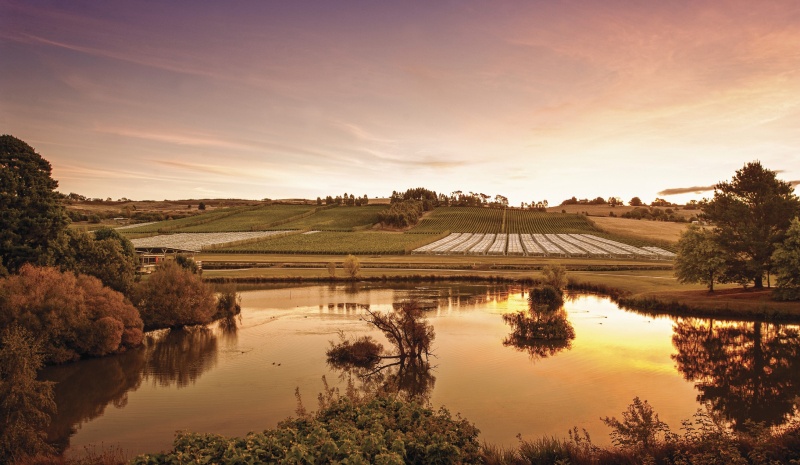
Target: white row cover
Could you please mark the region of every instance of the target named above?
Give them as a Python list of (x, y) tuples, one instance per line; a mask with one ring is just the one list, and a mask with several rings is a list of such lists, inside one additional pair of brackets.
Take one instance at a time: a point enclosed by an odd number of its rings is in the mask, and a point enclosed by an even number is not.
[(457, 233), (416, 249), (411, 253), (453, 254), (525, 255), (530, 256), (595, 257), (669, 259), (675, 258), (675, 254), (657, 247), (637, 247), (592, 235), (585, 234), (485, 234)]

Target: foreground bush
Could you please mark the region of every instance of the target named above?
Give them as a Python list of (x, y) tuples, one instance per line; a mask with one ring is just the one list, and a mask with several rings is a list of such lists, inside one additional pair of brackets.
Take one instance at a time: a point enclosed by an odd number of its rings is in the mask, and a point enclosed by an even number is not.
[(395, 464), (411, 463), (424, 464), (474, 463), (479, 461), (478, 430), (466, 420), (452, 417), (446, 409), (434, 411), (417, 402), (405, 402), (395, 398), (382, 396), (360, 402), (345, 397), (334, 400), (314, 415), (282, 421), (275, 430), (249, 434), (242, 438), (230, 438), (207, 434), (179, 433), (174, 442), (172, 451), (163, 454), (143, 455), (131, 461), (135, 465), (186, 463), (204, 463), (227, 464), (254, 463), (298, 464), (302, 463)]
[(100, 356), (123, 351), (128, 348), (140, 345), (143, 339), (143, 323), (136, 308), (126, 301), (122, 294), (104, 286), (97, 278), (81, 274), (77, 275), (52, 268), (24, 265), (17, 274), (0, 281), (0, 329), (17, 325), (28, 330), (42, 340), (46, 363), (59, 363), (76, 360), (83, 356)]

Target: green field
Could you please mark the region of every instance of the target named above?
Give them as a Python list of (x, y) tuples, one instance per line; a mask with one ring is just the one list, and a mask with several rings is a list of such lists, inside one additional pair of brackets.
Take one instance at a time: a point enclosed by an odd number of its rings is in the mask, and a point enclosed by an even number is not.
[(434, 240), (439, 236), (433, 235), (417, 235), (381, 232), (318, 232), (311, 234), (294, 234), (243, 245), (217, 249), (218, 253), (276, 253), (284, 254), (288, 253), (307, 254), (357, 254), (362, 255), (377, 254), (404, 254), (415, 248)]
[(506, 229), (504, 232), (512, 233), (533, 234), (599, 234), (598, 230), (588, 222), (584, 216), (572, 214), (550, 213), (525, 210), (516, 210), (508, 209), (506, 217)]
[(292, 221), (269, 229), (283, 230), (285, 229), (298, 230), (341, 231), (351, 231), (355, 229), (370, 227), (378, 222), (378, 213), (389, 207), (386, 205), (367, 205), (369, 206), (351, 207), (345, 207), (343, 206), (323, 209), (309, 216)]
[(192, 227), (199, 224), (204, 224), (217, 221), (228, 218), (238, 213), (252, 209), (252, 207), (237, 207), (235, 208), (227, 208), (213, 211), (189, 217), (173, 220), (168, 220), (133, 228), (128, 228), (119, 231), (124, 234), (153, 233), (161, 231), (178, 232), (182, 231), (186, 228)]
[(227, 217), (207, 223), (180, 229), (179, 232), (193, 233), (208, 232), (233, 232), (278, 229), (293, 229), (282, 226), (274, 227), (278, 224), (298, 216), (312, 213), (318, 207), (309, 205), (285, 205), (280, 204), (264, 206), (254, 209), (242, 211)]
[(439, 207), (424, 217), (420, 223), (408, 232), (413, 233), (440, 233), (448, 231), (455, 233), (461, 232), (476, 233), (500, 233), (503, 225), (504, 209), (473, 207)]
[(297, 230), (350, 231), (369, 228), (378, 222), (378, 213), (388, 207), (384, 205), (377, 205), (358, 207), (320, 207), (309, 205), (294, 205), (277, 204), (269, 206), (228, 208), (176, 220), (169, 220), (120, 231), (127, 235), (162, 232), (201, 233), (232, 232), (270, 230)]

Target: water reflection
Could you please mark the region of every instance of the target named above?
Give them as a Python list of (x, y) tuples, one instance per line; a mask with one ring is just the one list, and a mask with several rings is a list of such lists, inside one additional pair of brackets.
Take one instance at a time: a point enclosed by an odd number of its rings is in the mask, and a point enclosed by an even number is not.
[(54, 392), (58, 415), (52, 421), (48, 430), (48, 441), (54, 444), (58, 450), (64, 451), (69, 445), (69, 437), (76, 432), (78, 426), (102, 415), (109, 404), (119, 408), (127, 405), (128, 393), (139, 388), (147, 358), (145, 348), (140, 348), (117, 355), (48, 368), (45, 372), (45, 379), (56, 382)]
[(428, 363), (410, 363), (402, 364), (398, 362), (370, 367), (360, 367), (352, 365), (329, 362), (329, 366), (339, 372), (339, 379), (345, 382), (352, 389), (358, 390), (360, 394), (367, 395), (380, 392), (398, 394), (404, 398), (411, 398), (428, 401), (435, 385), (436, 379), (432, 372), (432, 366)]
[(354, 378), (359, 379), (360, 389), (366, 393), (378, 390), (385, 392), (398, 393), (411, 398), (428, 398), (435, 383), (435, 377), (430, 373), (431, 369), (429, 358), (431, 354), (431, 345), (435, 338), (435, 330), (425, 317), (427, 308), (419, 301), (413, 300), (392, 303), (393, 311), (386, 313), (374, 312), (366, 305), (364, 320), (383, 333), (392, 348), (384, 351), (384, 346), (368, 336), (359, 338), (353, 341), (345, 338), (344, 333), (340, 332), (341, 343), (335, 344), (331, 340), (331, 347), (327, 352), (327, 362), (330, 367), (342, 372), (342, 378), (347, 378), (349, 386), (355, 386)]
[[(193, 383), (204, 373), (216, 365), (218, 348), (217, 337), (212, 330), (204, 327), (196, 327), (177, 330), (167, 330), (149, 333), (145, 340), (145, 346), (122, 354), (46, 368), (42, 375), (44, 379), (55, 382), (54, 391), (58, 414), (53, 420), (48, 431), (48, 438), (61, 452), (69, 446), (69, 439), (82, 424), (103, 415), (108, 404), (121, 409), (127, 404), (128, 394), (139, 389), (143, 381), (151, 381), (155, 385), (166, 387), (174, 386), (181, 388)], [(230, 335), (232, 330), (235, 338), (236, 324), (234, 320), (222, 333)]]
[(553, 356), (562, 351), (571, 349), (575, 334), (574, 328), (568, 320), (566, 312), (563, 307), (563, 301), (561, 296), (549, 299), (530, 293), (529, 298), (529, 311), (502, 315), (504, 320), (513, 330), (503, 341), (503, 346), (511, 346), (519, 351), (527, 353), (533, 362)]
[(144, 375), (145, 379), (150, 380), (155, 384), (164, 387), (175, 385), (180, 389), (196, 381), (202, 374), (215, 366), (217, 362), (217, 351), (218, 347), (217, 338), (213, 331), (206, 327), (199, 326), (177, 330), (166, 330), (166, 334), (148, 337), (148, 354), (146, 368)]
[(679, 352), (673, 356), (679, 370), (687, 380), (695, 382), (695, 386), (698, 391), (698, 401), (710, 404), (714, 411), (722, 413), (737, 430), (743, 428), (748, 420), (762, 423), (768, 426), (781, 425), (796, 413), (796, 404), (800, 391), (800, 341), (799, 328), (758, 322), (722, 322), (711, 320), (685, 319), (674, 325), (673, 345)]

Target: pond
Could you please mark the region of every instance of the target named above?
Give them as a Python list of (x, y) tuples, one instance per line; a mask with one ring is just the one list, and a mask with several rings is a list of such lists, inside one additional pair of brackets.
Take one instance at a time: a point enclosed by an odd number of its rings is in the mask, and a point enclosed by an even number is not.
[(429, 307), (425, 314), (435, 329), (433, 369), (416, 376), (417, 386), (435, 408), (443, 405), (475, 423), (481, 431), (481, 439), (497, 445), (515, 446), (518, 435), (527, 440), (545, 436), (565, 437), (572, 427), (587, 428), (595, 444), (609, 444), (608, 429), (599, 418), (620, 415), (636, 396), (647, 400), (674, 431), (705, 404), (721, 413), (734, 427), (752, 419), (778, 426), (794, 414), (800, 389), (800, 339), (797, 327), (748, 322), (727, 322), (647, 316), (621, 310), (607, 298), (590, 295), (570, 296), (557, 323), (574, 330), (574, 339), (547, 345), (516, 344), (502, 315), (528, 310), (527, 293), (519, 287), (502, 285), (442, 284), (419, 286), (342, 285), (242, 290), (242, 314), (237, 326), (150, 333), (145, 347), (121, 355), (47, 368), (42, 377), (58, 383), (55, 388), (58, 410), (49, 437), (71, 453), (79, 453), (88, 445), (118, 446), (130, 456), (168, 449), (177, 430), (236, 435), (268, 429), (296, 412), (298, 390), (305, 408), (316, 409), (318, 395), (326, 385), (345, 388), (349, 373), (327, 365), (325, 351), (344, 334), (351, 337), (369, 334), (386, 344), (383, 336), (365, 322), (366, 310), (388, 312), (396, 302), (414, 299)]

